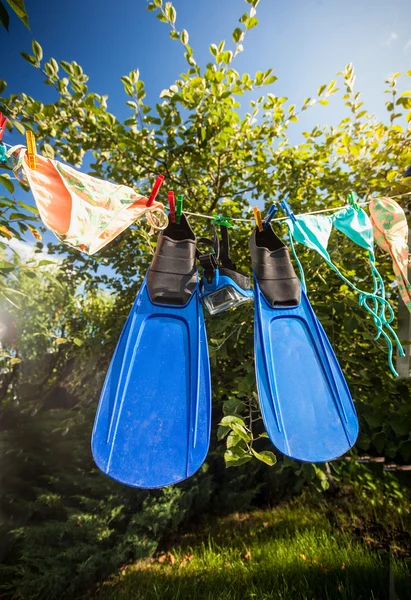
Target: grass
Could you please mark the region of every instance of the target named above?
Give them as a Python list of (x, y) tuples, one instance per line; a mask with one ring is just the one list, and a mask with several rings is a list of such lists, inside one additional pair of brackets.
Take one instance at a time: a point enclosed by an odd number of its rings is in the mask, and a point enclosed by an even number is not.
[[(273, 509), (243, 514), (237, 514), (215, 520), (182, 538), (177, 546), (166, 549), (154, 559), (139, 561), (122, 569), (118, 575), (102, 585), (95, 598), (99, 600), (278, 600), (288, 599), (305, 600), (385, 600), (398, 598), (404, 600), (411, 598), (411, 581), (406, 547), (402, 544), (395, 546), (394, 552), (388, 552), (381, 539), (375, 540), (375, 525), (359, 527), (358, 514), (354, 523), (349, 514), (338, 505), (332, 506), (323, 502), (312, 502), (304, 498)], [(392, 585), (395, 580), (396, 596)]]

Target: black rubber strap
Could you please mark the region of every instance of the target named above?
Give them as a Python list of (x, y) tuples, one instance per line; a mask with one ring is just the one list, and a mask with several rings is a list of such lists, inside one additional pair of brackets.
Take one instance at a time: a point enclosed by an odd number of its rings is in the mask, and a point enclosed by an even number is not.
[(221, 224), (220, 229), (221, 236), (220, 247), (220, 259), (222, 266), (228, 269), (236, 271), (236, 266), (232, 261), (230, 257), (229, 250), (229, 244), (228, 227)]
[(218, 268), (219, 259), (220, 255), (220, 243), (215, 226), (214, 228), (214, 239), (212, 240), (208, 238), (203, 237), (198, 239), (197, 244), (204, 243), (212, 247), (212, 251), (210, 252), (201, 254), (197, 248), (197, 257), (203, 270), (203, 275), (206, 280), (211, 283), (214, 277), (216, 269)]
[(201, 254), (198, 252), (197, 257), (204, 270), (203, 275), (206, 280), (211, 283), (214, 277), (216, 269), (219, 269), (221, 275), (231, 278), (241, 289), (246, 290), (251, 289), (250, 279), (247, 274), (236, 269), (236, 266), (230, 258), (229, 247), (228, 226), (220, 225), (221, 240), (218, 238), (217, 231), (214, 225), (214, 237), (213, 241), (207, 238), (199, 238), (198, 243), (206, 243), (214, 248), (214, 253), (205, 253)]

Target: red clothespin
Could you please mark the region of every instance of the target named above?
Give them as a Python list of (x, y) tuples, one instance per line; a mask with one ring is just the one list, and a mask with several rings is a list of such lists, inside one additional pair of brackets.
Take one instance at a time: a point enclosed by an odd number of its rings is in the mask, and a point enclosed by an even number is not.
[(176, 221), (176, 212), (175, 201), (174, 192), (169, 190), (168, 195), (168, 200), (170, 208), (170, 218), (173, 223), (177, 222)]
[(0, 140), (2, 140), (3, 134), (5, 130), (6, 127), (7, 117), (3, 116), (3, 115), (0, 111)]
[(156, 180), (151, 192), (150, 196), (147, 202), (146, 207), (150, 207), (153, 203), (163, 182), (165, 176), (159, 175)]

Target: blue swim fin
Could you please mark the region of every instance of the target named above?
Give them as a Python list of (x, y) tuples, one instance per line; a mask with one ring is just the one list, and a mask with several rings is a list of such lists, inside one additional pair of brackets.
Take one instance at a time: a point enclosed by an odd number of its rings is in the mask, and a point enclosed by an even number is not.
[(100, 398), (92, 436), (92, 451), (95, 462), (102, 471), (117, 481), (134, 487), (157, 488), (182, 481), (196, 472), (205, 460), (209, 446), (211, 414), (211, 392), (208, 348), (196, 266), (196, 238), (183, 214), (179, 224), (172, 223), (160, 234), (154, 258), (124, 327), (114, 353)]
[(333, 350), (296, 276), (286, 247), (269, 227), (260, 232), (257, 228), (251, 236), (249, 245), (253, 264), (255, 291), (255, 357), (258, 392), (264, 423), (269, 437), (276, 448), (289, 457), (302, 461), (313, 462), (325, 462), (339, 457), (349, 450), (355, 442), (358, 434), (358, 420), (349, 390)]

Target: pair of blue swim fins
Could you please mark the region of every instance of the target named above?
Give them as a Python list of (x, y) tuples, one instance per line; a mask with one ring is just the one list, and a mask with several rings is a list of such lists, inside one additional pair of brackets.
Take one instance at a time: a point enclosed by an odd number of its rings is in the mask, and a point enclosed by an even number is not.
[[(92, 451), (95, 462), (102, 471), (117, 481), (138, 488), (157, 488), (179, 482), (194, 474), (205, 460), (209, 448), (211, 416), (210, 367), (202, 301), (211, 312), (218, 312), (254, 296), (245, 274), (237, 271), (228, 254), (228, 237), (223, 241), (221, 254), (199, 255), (195, 236), (184, 214), (178, 223), (171, 223), (160, 233), (154, 258), (125, 324), (113, 356), (100, 398), (92, 436)], [(284, 454), (301, 461), (322, 462), (339, 457), (351, 448), (358, 434), (358, 422), (351, 396), (333, 350), (294, 272), (287, 248), (269, 226), (262, 231), (254, 230), (249, 243), (254, 273), (255, 327), (255, 361), (258, 390), (265, 427), (272, 442)], [(204, 269), (203, 281), (199, 279), (196, 266), (198, 257)]]

